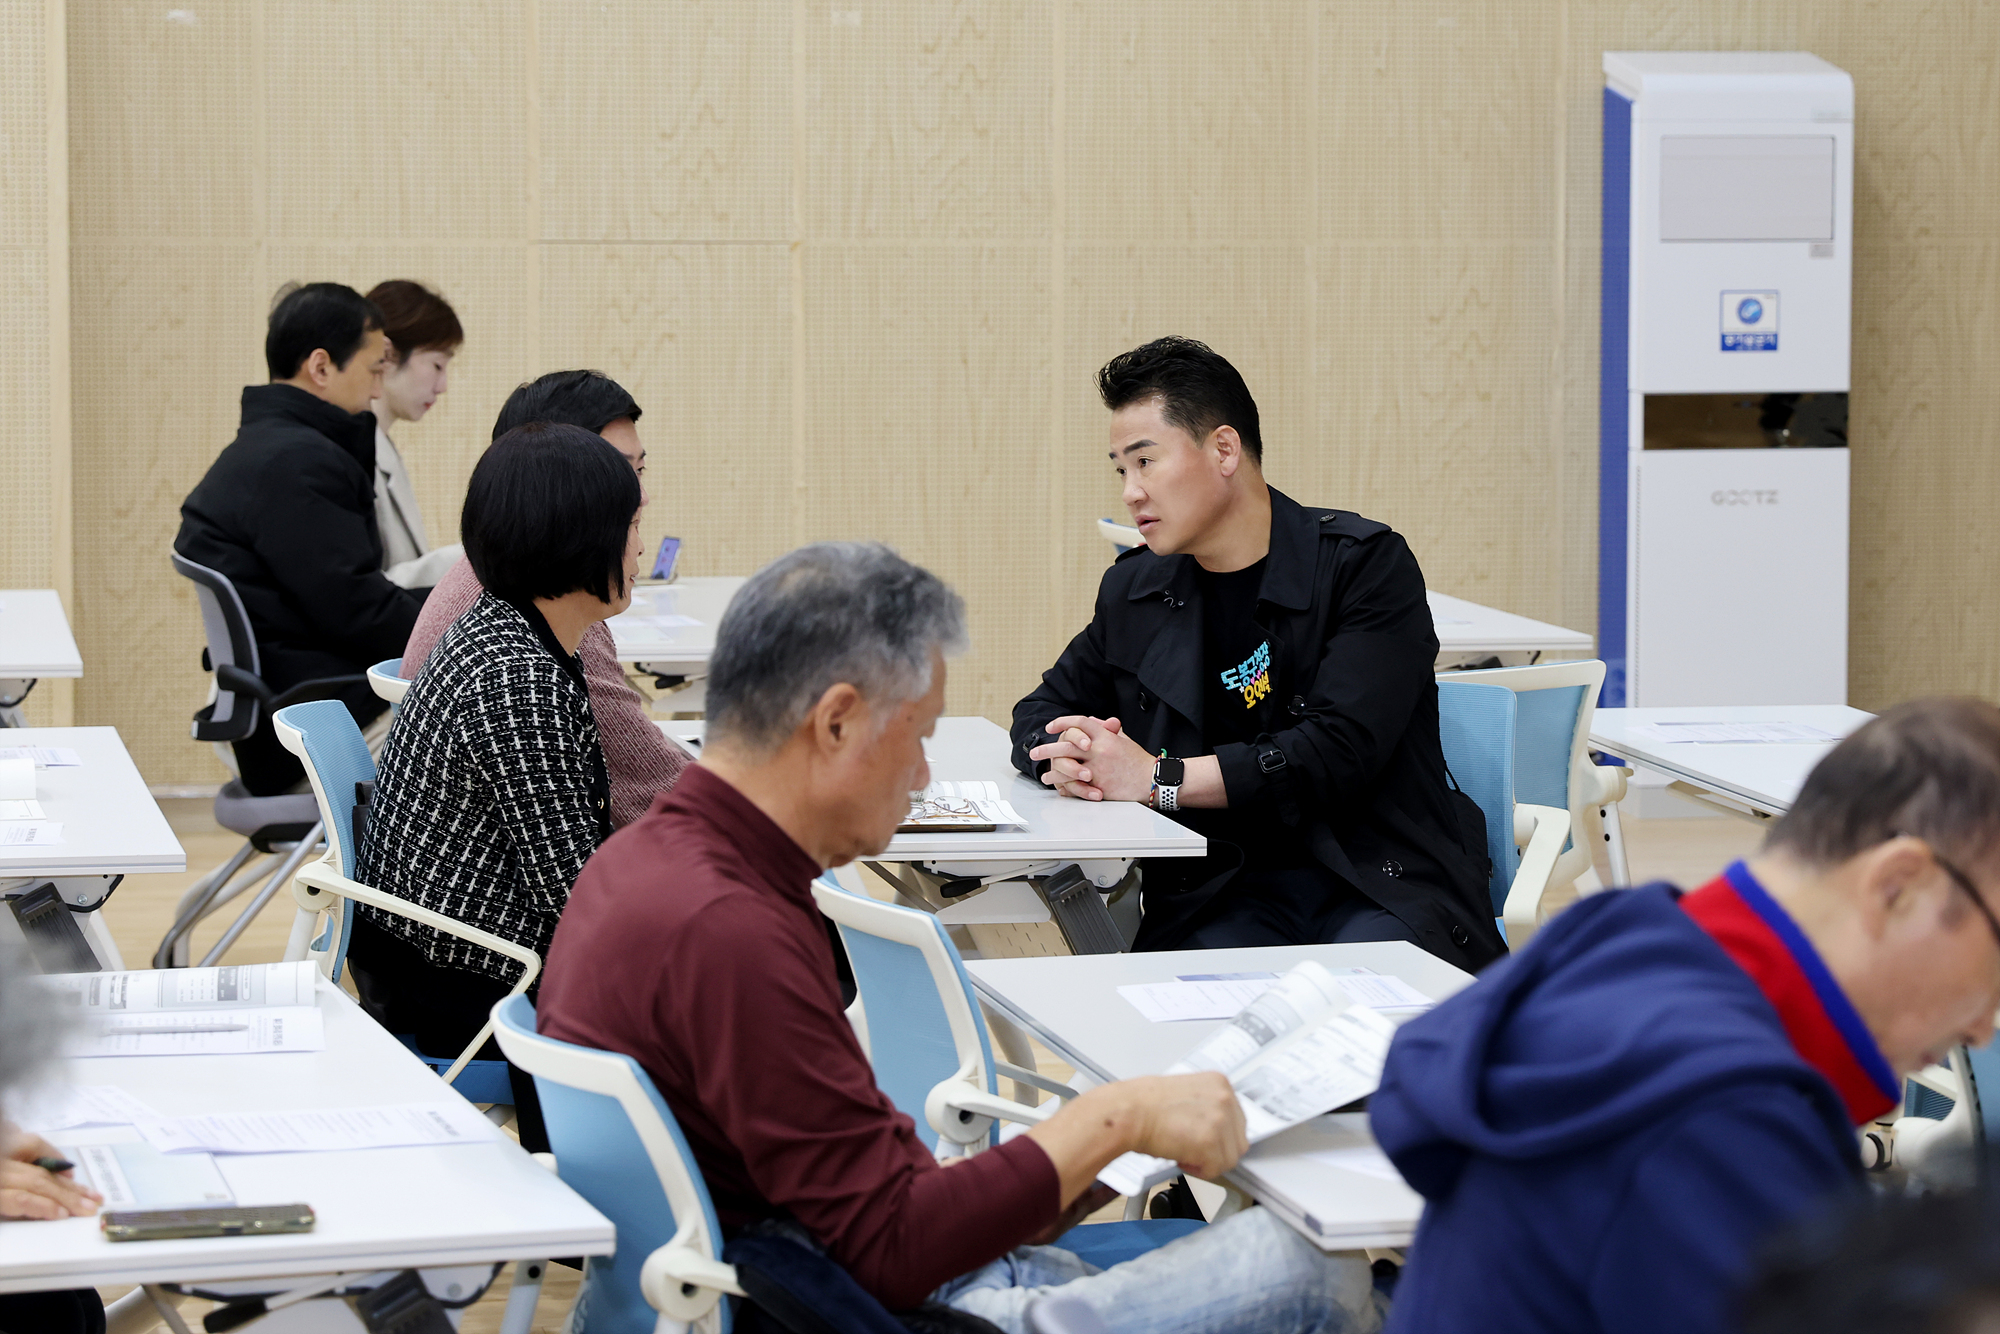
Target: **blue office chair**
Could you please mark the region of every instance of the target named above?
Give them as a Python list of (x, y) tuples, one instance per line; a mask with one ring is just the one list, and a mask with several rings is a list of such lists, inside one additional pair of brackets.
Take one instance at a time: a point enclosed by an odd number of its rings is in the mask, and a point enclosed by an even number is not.
[(393, 706), (399, 706), (409, 689), (415, 682), (401, 678), (402, 658), (398, 657), (373, 664), (367, 671), (367, 679), (373, 693)]
[(1480, 808), (1485, 820), (1490, 873), (1488, 886), (1493, 908), (1511, 949), (1523, 946), (1540, 924), (1546, 897), (1571, 828), (1569, 812), (1554, 807), (1517, 801), (1520, 739), (1517, 695), (1506, 687), (1466, 679), (1477, 673), (1458, 673), (1437, 682), (1442, 750), (1451, 777)]
[(1616, 804), (1625, 794), (1629, 768), (1592, 763), (1588, 735), (1606, 669), (1600, 660), (1586, 660), (1452, 673), (1439, 679), (1504, 686), (1517, 694), (1515, 786), (1522, 802), (1568, 810), (1571, 820), (1571, 840), (1558, 862), (1553, 879), (1554, 887), (1567, 888), (1592, 866), (1592, 846), (1604, 846), (1611, 869), (1611, 884), (1629, 882)]
[[(191, 934), (203, 920), (254, 888), (254, 899), (199, 961), (202, 967), (217, 963), (302, 863), (320, 848), (323, 838), (314, 801), (305, 793), (256, 796), (234, 777), (217, 792), (212, 811), (217, 824), (245, 839), (240, 849), (182, 893), (172, 923), (152, 958), (154, 968), (185, 966), (191, 962)], [(214, 673), (213, 696), (192, 718), (192, 738), (211, 745), (234, 772), (233, 745), (254, 735), (265, 713), (292, 703), (329, 698), (360, 682), (358, 675), (313, 679), (276, 693), (262, 678), (259, 649), (241, 598), (228, 576), (172, 553), (172, 568), (195, 585), (204, 628), (203, 670)]]
[[(355, 881), (344, 873), (354, 867), (359, 849), (353, 817), (377, 770), (359, 729), (342, 703), (321, 700), (280, 709), (272, 720), (279, 742), (302, 760), (327, 834), (327, 854), (298, 872), (293, 890), (300, 907), (287, 960), (312, 958), (332, 981), (339, 981), (351, 937), (354, 903), (361, 902), (424, 923), (517, 960), (524, 968), (515, 990), (523, 993), (541, 970), (539, 956), (523, 946)], [(506, 1061), (472, 1059), (489, 1035), (483, 1028), (455, 1060), (422, 1053), (408, 1034), (396, 1036), (471, 1102), (511, 1106), (513, 1099)]]
[[(837, 925), (852, 964), (859, 997), (859, 1022), (880, 1089), (913, 1121), (920, 1139), (944, 1157), (985, 1148), (996, 1120), (1032, 1123), (1045, 1119), (1054, 1109), (999, 1097), (996, 1077), (1008, 1077), (1019, 1096), (1039, 1089), (1067, 1099), (1077, 1091), (1021, 1066), (995, 1060), (977, 997), (944, 925), (932, 914), (884, 903), (847, 889), (831, 873), (814, 882), (813, 893), (819, 908)], [(1133, 1220), (1072, 1228), (1057, 1244), (1101, 1268), (1141, 1255), (1204, 1225), (1197, 1219)]]
[[(799, 1331), (831, 1329), (836, 1334), (907, 1334), (907, 1329), (830, 1258), (782, 1236), (749, 1234), (722, 1245), (719, 1222), (700, 1170), (675, 1117), (644, 1070), (629, 1056), (552, 1039), (536, 1032), (534, 1008), (525, 996), (514, 996), (493, 1007), (494, 1033), (504, 1053), (536, 1080), (558, 1176), (615, 1224), (616, 1253), (588, 1259), (579, 1295), (566, 1328), (570, 1334), (652, 1334), (672, 1321), (714, 1334), (729, 1334), (736, 1320)], [(941, 1310), (931, 1323), (942, 1331), (972, 1324)]]

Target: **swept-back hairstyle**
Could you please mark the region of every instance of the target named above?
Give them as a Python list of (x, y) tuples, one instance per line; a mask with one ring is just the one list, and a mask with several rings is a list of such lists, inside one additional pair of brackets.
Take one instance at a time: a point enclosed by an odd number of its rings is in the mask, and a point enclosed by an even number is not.
[(483, 453), (472, 473), (462, 513), (461, 534), (467, 558), (481, 583), (497, 596), (518, 601), (557, 597), (581, 589), (610, 604), (623, 591), (625, 558), (631, 523), (641, 504), (641, 487), (631, 465), (615, 448), (594, 432), (569, 424), (534, 422), (506, 433)]
[(596, 433), (620, 417), (637, 421), (643, 412), (630, 393), (611, 377), (594, 370), (569, 370), (549, 373), (517, 387), (503, 405), (493, 427), (493, 439), (498, 440), (506, 432), (526, 423), (537, 421), (568, 423)]
[(350, 287), (338, 283), (322, 282), (305, 284), (286, 284), (276, 295), (269, 319), (265, 348), (268, 373), (273, 381), (291, 379), (314, 350), (324, 349), (338, 367), (344, 368), (364, 341), (367, 332), (384, 328), (382, 311)]
[(1115, 412), (1131, 404), (1160, 398), (1165, 419), (1201, 441), (1222, 425), (1232, 426), (1242, 441), (1245, 452), (1261, 466), (1262, 448), (1258, 409), (1241, 375), (1228, 361), (1200, 341), (1168, 335), (1116, 356), (1098, 372), (1098, 385), (1104, 406)]

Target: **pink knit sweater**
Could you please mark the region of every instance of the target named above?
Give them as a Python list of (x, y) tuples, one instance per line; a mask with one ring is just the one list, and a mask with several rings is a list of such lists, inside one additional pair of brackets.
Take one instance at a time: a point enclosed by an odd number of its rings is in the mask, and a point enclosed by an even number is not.
[[(642, 816), (656, 795), (671, 788), (691, 760), (679, 747), (668, 741), (647, 715), (643, 697), (626, 679), (616, 658), (613, 636), (601, 622), (587, 629), (578, 647), (593, 715), (599, 731), (611, 788), (611, 822), (618, 829)], [(485, 591), (467, 560), (461, 558), (431, 591), (407, 643), (400, 672), (405, 679), (415, 679), (441, 636)]]

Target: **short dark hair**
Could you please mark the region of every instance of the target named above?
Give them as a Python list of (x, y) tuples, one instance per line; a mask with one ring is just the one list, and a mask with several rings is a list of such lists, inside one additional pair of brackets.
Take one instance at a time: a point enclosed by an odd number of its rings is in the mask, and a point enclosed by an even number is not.
[(402, 361), (414, 352), (430, 349), (453, 352), (464, 342), (464, 330), (453, 308), (440, 294), (411, 279), (382, 281), (369, 291), (367, 297), (382, 313), (382, 328), (394, 348), (397, 360)]
[(643, 412), (632, 396), (617, 381), (594, 369), (551, 372), (517, 387), (504, 403), (493, 428), (493, 439), (497, 441), (505, 433), (528, 422), (543, 421), (576, 425), (593, 432), (601, 432), (606, 425), (623, 417), (636, 421)]
[(1199, 443), (1223, 424), (1235, 428), (1246, 452), (1261, 468), (1262, 448), (1258, 408), (1240, 373), (1228, 361), (1199, 340), (1168, 335), (1111, 358), (1098, 372), (1098, 387), (1106, 408), (1114, 412), (1132, 404), (1158, 398), (1166, 421), (1190, 433)]
[(355, 290), (339, 283), (321, 282), (304, 284), (288, 284), (278, 291), (270, 314), (265, 347), (268, 372), (273, 381), (291, 380), (314, 350), (325, 349), (337, 367), (344, 368), (364, 342), (366, 333), (384, 328), (383, 311)]
[(1740, 1299), (1740, 1323), (1732, 1325), (1746, 1334), (1879, 1334), (1882, 1330), (1921, 1334), (1965, 1334), (1992, 1328), (1991, 1320), (2000, 1315), (2000, 1204), (1992, 1181), (1993, 1157), (1989, 1148), (1983, 1164), (1984, 1184), (1970, 1192), (1938, 1192), (1916, 1197), (1865, 1195), (1811, 1217), (1765, 1246), (1757, 1272)]
[(461, 517), (461, 534), (467, 560), (483, 586), (498, 596), (515, 601), (560, 597), (579, 588), (608, 603), (622, 591), (630, 525), (641, 504), (641, 486), (628, 460), (600, 436), (574, 424), (533, 422), (508, 431), (482, 454), (471, 475)]
[(1971, 863), (1987, 862), (2000, 852), (2000, 708), (1979, 699), (1940, 697), (1913, 701), (1893, 707), (1846, 738), (1812, 770), (1790, 810), (1766, 833), (1765, 848), (1785, 851), (1814, 866), (1831, 867), (1900, 833), (1923, 838), (1948, 857)]

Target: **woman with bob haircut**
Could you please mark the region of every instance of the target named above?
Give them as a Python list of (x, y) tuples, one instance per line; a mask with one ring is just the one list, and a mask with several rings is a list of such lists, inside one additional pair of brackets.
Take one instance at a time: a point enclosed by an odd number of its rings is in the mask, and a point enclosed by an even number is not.
[[(358, 853), (357, 880), (543, 953), (583, 863), (610, 832), (606, 767), (577, 650), (585, 630), (629, 607), (639, 556), (640, 483), (627, 460), (600, 436), (576, 426), (536, 422), (509, 430), (486, 451), (472, 473), (462, 515), (462, 543), (484, 592), (441, 638), (405, 698), (383, 754)], [(463, 1049), (519, 974), (517, 963), (399, 916), (363, 907), (356, 914), (349, 955), (364, 1008), (393, 1033), (412, 1035), (425, 1055), (453, 1058)], [(523, 1142), (542, 1138), (531, 1082), (515, 1071), (514, 1084)]]

